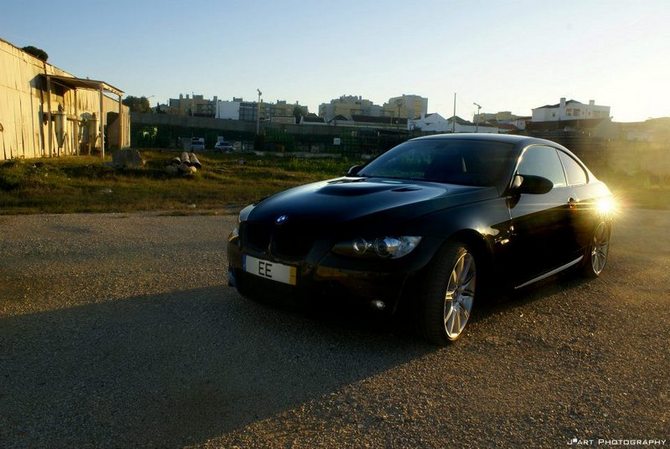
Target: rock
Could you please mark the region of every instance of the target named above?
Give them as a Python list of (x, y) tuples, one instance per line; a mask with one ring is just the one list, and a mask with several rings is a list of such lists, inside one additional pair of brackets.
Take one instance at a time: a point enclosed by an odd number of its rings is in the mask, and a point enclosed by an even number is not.
[(136, 168), (144, 166), (145, 162), (142, 158), (140, 152), (134, 149), (125, 149), (123, 150), (114, 150), (112, 153), (112, 166), (116, 168)]

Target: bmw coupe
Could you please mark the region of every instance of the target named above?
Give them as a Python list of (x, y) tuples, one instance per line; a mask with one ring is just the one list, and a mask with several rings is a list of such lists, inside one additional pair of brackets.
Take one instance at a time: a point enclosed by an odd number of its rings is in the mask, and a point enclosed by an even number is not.
[(354, 298), (390, 312), (412, 310), (419, 328), (427, 340), (442, 345), (458, 339), (463, 333), (476, 302), (505, 288), (521, 288), (570, 268), (580, 270), (585, 276), (596, 277), (602, 273), (607, 261), (612, 223), (612, 194), (571, 151), (556, 143), (531, 137), (484, 134), (451, 134), (422, 137), (404, 142), (362, 166), (353, 166), (346, 176), (296, 187), (276, 194), (244, 208), (239, 215), (239, 223), (228, 238), (228, 282), (246, 297), (298, 294), (312, 300)]

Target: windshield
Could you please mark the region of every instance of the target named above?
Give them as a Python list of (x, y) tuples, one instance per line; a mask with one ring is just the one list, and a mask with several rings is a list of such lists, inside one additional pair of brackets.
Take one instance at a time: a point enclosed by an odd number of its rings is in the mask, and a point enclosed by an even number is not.
[(390, 150), (373, 161), (359, 172), (357, 176), (407, 179), (476, 186), (498, 186), (506, 182), (513, 165), (514, 146), (512, 144), (488, 141), (441, 139), (427, 139), (406, 142)]

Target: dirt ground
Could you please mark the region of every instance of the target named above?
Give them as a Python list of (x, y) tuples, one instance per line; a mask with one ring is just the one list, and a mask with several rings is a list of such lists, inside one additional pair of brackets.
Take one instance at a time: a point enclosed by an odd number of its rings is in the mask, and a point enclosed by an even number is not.
[(632, 209), (621, 216), (615, 228), (609, 264), (602, 277), (591, 282), (563, 276), (481, 307), (461, 342), (438, 349), (370, 314), (338, 312), (317, 314), (248, 302), (226, 285), (224, 246), (235, 216), (165, 216), (154, 214), (0, 216), (0, 447), (86, 447), (329, 448), (564, 447), (593, 439), (593, 446), (611, 446), (612, 441), (629, 441), (627, 447), (650, 447), (638, 441), (663, 440), (670, 447), (670, 238), (670, 212)]

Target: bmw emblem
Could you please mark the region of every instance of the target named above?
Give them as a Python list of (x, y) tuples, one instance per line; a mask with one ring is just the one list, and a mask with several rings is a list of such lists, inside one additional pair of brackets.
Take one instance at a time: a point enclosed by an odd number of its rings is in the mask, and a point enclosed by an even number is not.
[(288, 216), (286, 215), (279, 215), (275, 220), (275, 224), (280, 225), (285, 224), (288, 220)]

